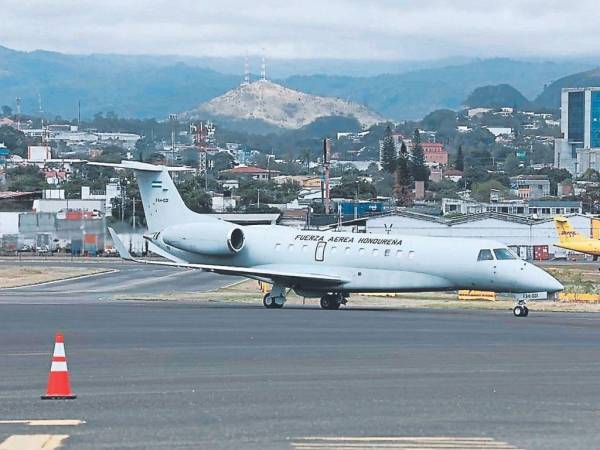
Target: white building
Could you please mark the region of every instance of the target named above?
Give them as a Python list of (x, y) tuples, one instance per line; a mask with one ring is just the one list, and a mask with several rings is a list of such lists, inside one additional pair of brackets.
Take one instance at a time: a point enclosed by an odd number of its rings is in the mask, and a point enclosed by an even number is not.
[(105, 215), (108, 217), (112, 216), (113, 200), (121, 196), (121, 186), (118, 179), (111, 179), (109, 183), (106, 186), (104, 191), (91, 191), (90, 187), (86, 186), (81, 186), (81, 200), (99, 200), (104, 201), (105, 205), (104, 207)]
[[(401, 212), (396, 215), (370, 218), (366, 221), (367, 232), (374, 233), (384, 233), (408, 235), (492, 239), (514, 247), (526, 247), (530, 248), (537, 245), (548, 245), (550, 253), (565, 253), (553, 245), (559, 241), (554, 224), (553, 219), (538, 221), (516, 216), (491, 213), (477, 214), (455, 219), (447, 219), (415, 213)], [(569, 215), (569, 220), (575, 229), (585, 236), (591, 236), (591, 217), (582, 215)], [(525, 252), (520, 252), (523, 258)]]
[(581, 202), (560, 200), (510, 200), (487, 203), (471, 200), (442, 198), (442, 210), (443, 214), (459, 214), (466, 215), (486, 213), (493, 213), (517, 215), (521, 216), (525, 218), (529, 217), (539, 219), (552, 218), (556, 215), (575, 214), (582, 214), (583, 210)]

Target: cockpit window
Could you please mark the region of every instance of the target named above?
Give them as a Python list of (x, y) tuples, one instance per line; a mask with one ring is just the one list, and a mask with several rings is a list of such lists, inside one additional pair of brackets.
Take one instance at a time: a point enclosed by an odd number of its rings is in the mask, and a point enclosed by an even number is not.
[(477, 261), (483, 261), (492, 260), (494, 259), (492, 253), (492, 251), (488, 249), (483, 249), (479, 252)]
[(512, 254), (511, 250), (501, 248), (499, 249), (494, 249), (494, 253), (497, 260), (513, 260), (517, 258)]

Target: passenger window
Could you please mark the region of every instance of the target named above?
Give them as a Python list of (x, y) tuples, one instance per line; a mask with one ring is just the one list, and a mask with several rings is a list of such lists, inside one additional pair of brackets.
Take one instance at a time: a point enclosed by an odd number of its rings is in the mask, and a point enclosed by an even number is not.
[(331, 247), (331, 251), (332, 255), (334, 253), (336, 253), (337, 249), (337, 247), (333, 246), (335, 247)]
[(346, 247), (345, 250), (345, 254), (350, 254), (351, 250), (351, 249), (350, 247)]
[(281, 245), (280, 243), (276, 243), (275, 248), (276, 251), (279, 251), (281, 249)]
[(289, 244), (288, 247), (288, 251), (293, 251), (294, 249), (294, 244)]
[(390, 256), (390, 251), (391, 253), (390, 249), (386, 249), (384, 252), (384, 256), (386, 256), (386, 257)]
[(396, 256), (400, 258), (401, 257), (403, 256), (403, 251), (401, 250), (397, 250), (396, 255)]
[(305, 252), (309, 251), (308, 250), (308, 245), (303, 245), (302, 247), (302, 251)]
[(409, 259), (413, 259), (414, 257), (415, 252), (413, 251), (409, 251), (408, 253), (408, 257)]
[(377, 250), (379, 249), (373, 249), (372, 252), (373, 256), (377, 256), (379, 251)]
[(501, 248), (499, 249), (494, 249), (494, 253), (497, 260), (513, 260), (517, 258), (512, 254), (511, 250)]
[(480, 250), (477, 260), (479, 261), (483, 261), (492, 260), (494, 259), (492, 254), (491, 250), (487, 249), (484, 249)]
[(365, 249), (364, 248), (360, 248), (359, 250), (359, 254), (363, 254), (365, 253)]

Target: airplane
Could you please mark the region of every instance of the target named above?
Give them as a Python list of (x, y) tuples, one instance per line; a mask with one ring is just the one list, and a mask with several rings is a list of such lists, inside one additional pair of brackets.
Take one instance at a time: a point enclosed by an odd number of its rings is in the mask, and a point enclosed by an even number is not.
[(600, 254), (600, 240), (586, 237), (577, 232), (566, 218), (562, 216), (556, 216), (554, 220), (558, 236), (559, 236), (559, 243), (554, 245), (554, 246), (594, 256), (593, 257), (593, 261), (597, 261)]
[[(94, 163), (89, 164), (134, 170), (138, 184), (149, 232), (144, 235), (151, 250), (170, 261), (149, 261), (132, 258), (114, 230), (109, 228), (114, 244), (122, 258), (136, 262), (199, 269), (227, 275), (242, 276), (270, 283), (273, 288), (262, 298), (265, 308), (280, 308), (285, 304), (287, 294), (292, 290), (302, 297), (319, 298), (322, 309), (334, 310), (346, 303), (351, 293), (372, 292), (408, 292), (451, 291), (463, 289), (513, 293), (559, 292), (564, 286), (544, 270), (520, 259), (504, 244), (491, 240), (382, 234), (352, 233), (330, 230), (325, 231), (303, 230), (277, 225), (240, 226), (208, 215), (195, 213), (186, 207), (169, 173), (174, 170), (190, 170), (123, 160), (120, 164)], [(512, 310), (516, 317), (526, 317), (529, 311), (525, 299), (520, 299)]]

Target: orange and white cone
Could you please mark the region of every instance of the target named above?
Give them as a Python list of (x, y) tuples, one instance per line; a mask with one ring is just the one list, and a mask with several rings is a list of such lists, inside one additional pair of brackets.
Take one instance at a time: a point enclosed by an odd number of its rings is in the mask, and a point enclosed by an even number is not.
[(55, 343), (50, 372), (48, 379), (47, 391), (46, 395), (41, 396), (41, 399), (75, 399), (77, 395), (73, 395), (71, 391), (65, 351), (64, 346), (64, 338), (62, 333), (57, 333), (55, 337)]

